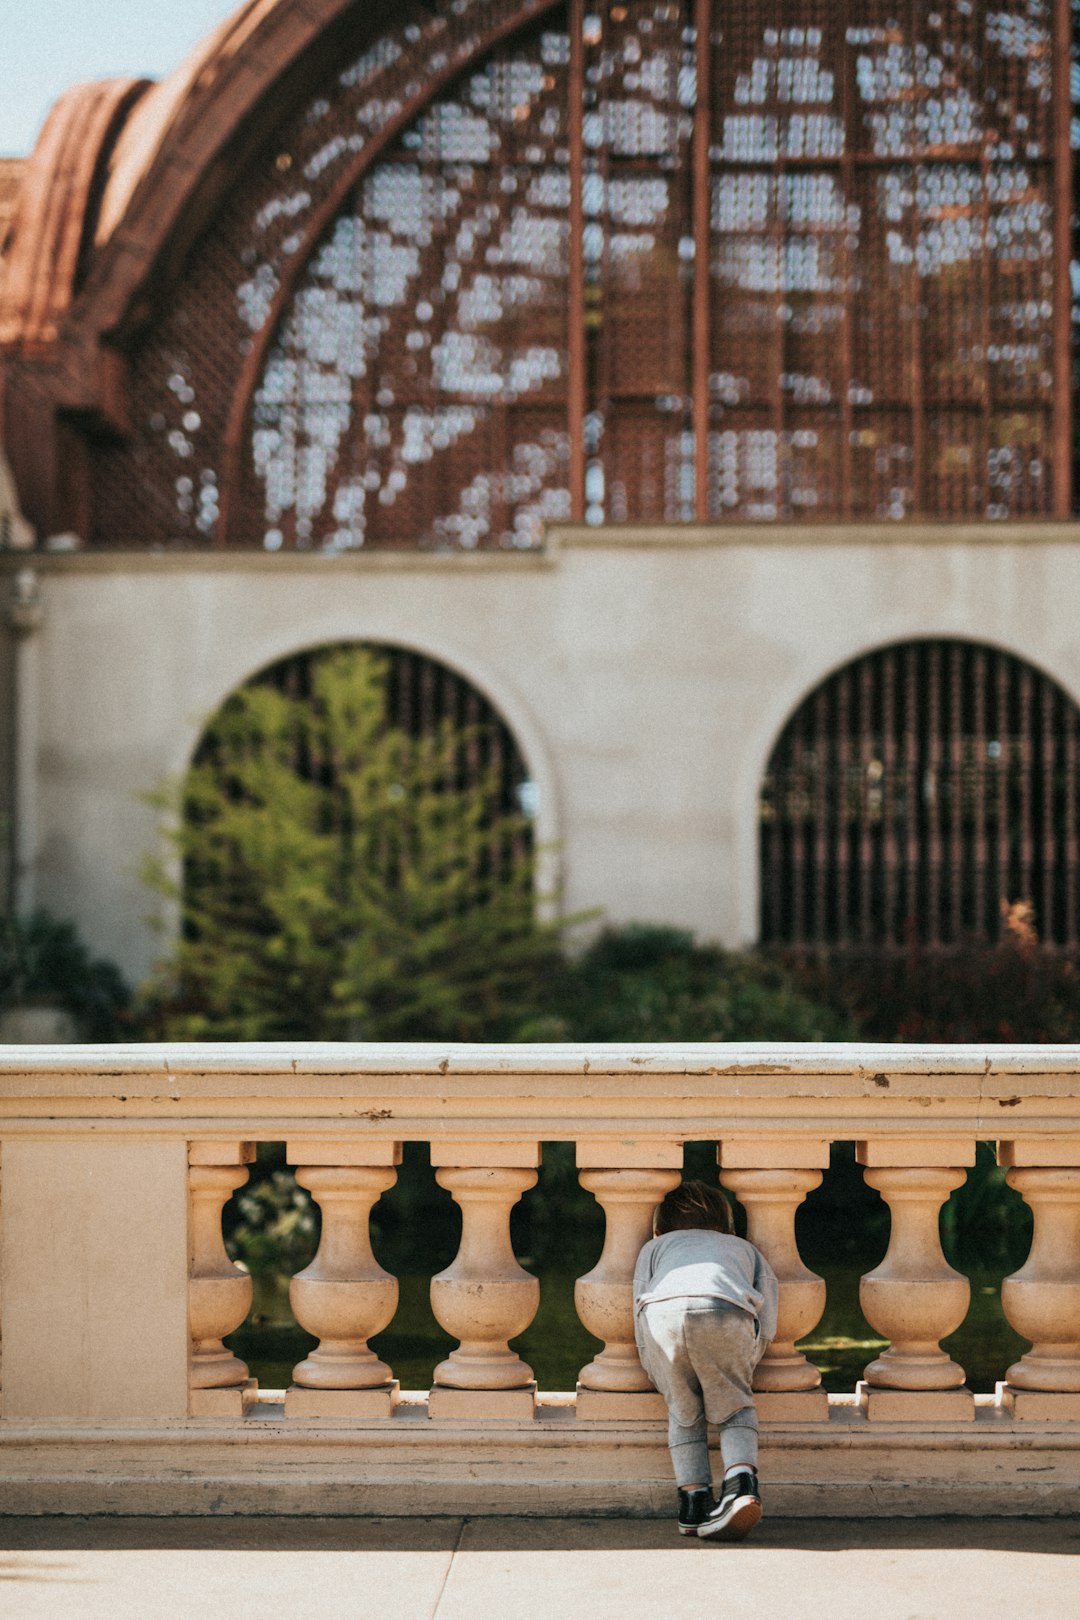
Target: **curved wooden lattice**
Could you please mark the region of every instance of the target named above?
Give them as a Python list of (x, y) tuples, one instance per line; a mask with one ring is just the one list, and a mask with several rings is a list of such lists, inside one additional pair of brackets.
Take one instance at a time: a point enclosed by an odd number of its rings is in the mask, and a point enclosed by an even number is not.
[(318, 544), (328, 549), (428, 541), (442, 547), (536, 546), (546, 521), (570, 517), (566, 406), (568, 197), (566, 114), (568, 38), (546, 28), (493, 57), (419, 119), (365, 177), (311, 260), (265, 363), (256, 392), (240, 524), (260, 528), (263, 546)]
[(785, 727), (769, 761), (760, 802), (762, 939), (797, 946), (947, 946), (968, 938), (999, 938), (1009, 913), (1047, 944), (1075, 947), (1080, 933), (1078, 806), (1080, 799), (1080, 711), (1054, 681), (1001, 650), (959, 641), (924, 641), (878, 650), (842, 668), (808, 697)]
[[(133, 360), (132, 443), (96, 451), (94, 542), (347, 548), (359, 546), (529, 547), (550, 520), (643, 521), (1065, 516), (1070, 507), (1070, 0), (987, 8), (953, 0), (930, 9), (884, 0), (677, 0), (632, 0), (595, 9), (457, 0), (436, 10), (403, 4), (394, 26), (279, 129), (198, 251), (172, 307)], [(359, 163), (363, 169), (324, 226), (317, 223)], [(418, 103), (388, 146), (380, 136)]]

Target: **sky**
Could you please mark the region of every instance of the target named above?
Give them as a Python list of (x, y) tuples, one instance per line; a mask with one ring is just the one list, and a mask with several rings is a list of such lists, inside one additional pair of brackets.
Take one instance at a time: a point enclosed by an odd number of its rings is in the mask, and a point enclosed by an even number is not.
[(119, 76), (161, 77), (181, 61), (191, 47), (236, 7), (240, 0), (89, 0), (0, 0), (0, 155), (19, 156), (30, 151), (50, 106), (69, 85), (89, 80)]

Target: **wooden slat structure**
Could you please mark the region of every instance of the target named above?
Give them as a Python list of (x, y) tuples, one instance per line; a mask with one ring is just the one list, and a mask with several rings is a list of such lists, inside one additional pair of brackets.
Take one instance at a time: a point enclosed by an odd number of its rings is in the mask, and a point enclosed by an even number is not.
[[(549, 522), (789, 521), (1064, 518), (1072, 511), (1070, 1), (886, 5), (886, 0), (628, 0), (600, 7), (463, 0), (453, 7), (401, 6), (399, 23), (278, 130), (207, 234), (171, 305), (131, 352), (130, 439), (93, 447), (93, 543), (319, 548), (535, 548)], [(445, 48), (418, 78), (414, 58), (445, 8)], [(325, 179), (353, 150), (361, 167), (342, 195)]]

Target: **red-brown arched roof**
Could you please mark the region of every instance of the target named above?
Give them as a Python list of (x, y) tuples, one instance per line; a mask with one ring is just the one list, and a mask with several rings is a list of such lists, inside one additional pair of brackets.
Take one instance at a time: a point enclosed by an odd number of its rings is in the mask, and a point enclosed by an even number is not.
[[(143, 327), (198, 232), (213, 213), (253, 147), (282, 116), (282, 103), (300, 95), (344, 37), (357, 50), (395, 23), (394, 0), (247, 0), (158, 85), (123, 80), (75, 88), (54, 106), (28, 166), (12, 249), (0, 270), (0, 345), (44, 344), (59, 336), (66, 352), (56, 357), (66, 406), (101, 407), (102, 368), (96, 351), (101, 338), (123, 339)], [(543, 0), (525, 0), (506, 9), (511, 19), (544, 9)], [(80, 261), (84, 268), (76, 300), (75, 271)]]
[(127, 121), (116, 144), (94, 231), (95, 244), (104, 245), (122, 222), (136, 190), (158, 160), (176, 124), (183, 127), (186, 101), (193, 95), (205, 106), (206, 93), (220, 89), (220, 80), (253, 35), (267, 10), (280, 9), (280, 0), (245, 0), (244, 4), (198, 44), (168, 77), (153, 86)]
[[(260, 147), (341, 58), (355, 58), (402, 24), (398, 0), (247, 0), (160, 85), (125, 80), (75, 88), (54, 106), (26, 170), (6, 257), (0, 261), (0, 422), (6, 422), (13, 469), (30, 516), (43, 533), (58, 525), (85, 530), (85, 473), (79, 470), (74, 514), (56, 494), (57, 439), (74, 427), (114, 442), (128, 433), (125, 354), (164, 309), (194, 245)], [(480, 5), (441, 60), (435, 81), (461, 68), (482, 46), (550, 7), (555, 0), (497, 0)], [(405, 88), (408, 107), (423, 101), (429, 63)], [(351, 167), (358, 171), (380, 145), (378, 135)]]
[[(851, 37), (814, 35), (804, 64), (824, 108), (810, 138), (801, 100), (787, 94), (788, 57), (773, 62), (778, 112), (744, 114), (749, 75), (786, 45), (745, 0), (656, 8), (615, 6), (563, 36), (573, 84), (559, 105), (575, 110), (561, 149), (572, 173), (558, 227), (577, 235), (556, 363), (566, 365), (572, 501), (585, 501), (584, 423), (602, 420), (610, 464), (623, 470), (615, 513), (645, 521), (729, 516), (742, 502), (753, 517), (910, 514), (1065, 515), (1070, 510), (1069, 0), (1057, 0), (1039, 36), (1052, 79), (1023, 79), (1014, 49), (987, 35), (994, 73), (934, 113), (931, 147), (917, 118), (893, 139), (894, 83), (884, 71), (863, 89)], [(257, 382), (318, 245), (379, 153), (482, 56), (558, 7), (559, 0), (248, 0), (160, 86), (95, 86), (72, 92), (54, 111), (32, 160), (0, 294), (0, 417), (27, 512), (42, 532), (69, 527), (99, 543), (228, 541), (250, 527), (232, 520)], [(612, 254), (596, 272), (612, 293), (596, 303), (586, 276), (589, 164), (601, 175), (609, 158), (654, 169), (665, 237), (638, 233), (633, 278), (620, 281)], [(905, 192), (897, 257), (878, 193), (883, 160), (928, 163), (928, 196)], [(777, 176), (806, 157), (830, 170), (788, 219)], [(1010, 311), (985, 295), (1007, 262), (1011, 301), (1035, 334), (1031, 342), (990, 341)], [(624, 65), (658, 50), (663, 83), (604, 66), (625, 31)], [(957, 247), (944, 228), (957, 184), (980, 220)], [(686, 22), (706, 12), (745, 23), (736, 59), (726, 27), (692, 37)], [(771, 199), (763, 222), (743, 198), (748, 164)], [(210, 491), (197, 515), (191, 477), (171, 459), (191, 457)], [(913, 12), (903, 51), (926, 52), (924, 20)], [(595, 83), (614, 116), (585, 117)], [(678, 433), (646, 407), (689, 413)], [(962, 299), (953, 266), (956, 251), (972, 267)], [(848, 133), (842, 103), (859, 96), (860, 116)], [(723, 468), (709, 436), (723, 422)], [(969, 416), (978, 408), (981, 438), (972, 450)], [(653, 32), (660, 14), (670, 36), (661, 49)], [(668, 194), (668, 171), (693, 179)], [(771, 446), (760, 468), (756, 435)], [(1012, 138), (999, 138), (1006, 105)], [(805, 298), (815, 313), (793, 322)]]
[(128, 121), (117, 142), (95, 231), (95, 248), (78, 317), (82, 329), (104, 334), (139, 325), (143, 315), (140, 297), (166, 252), (174, 265), (221, 198), (249, 148), (241, 133), (255, 121), (258, 133), (282, 115), (276, 94), (263, 120), (257, 115), (285, 76), (350, 11), (355, 12), (355, 33), (362, 39), (392, 12), (392, 4), (356, 5), (355, 0), (247, 0), (168, 77), (152, 89)]
[(51, 109), (30, 160), (23, 166), (0, 278), (0, 342), (31, 349), (52, 342), (75, 294), (82, 253), (86, 243), (111, 141), (126, 115), (147, 87), (147, 81), (116, 79), (72, 87)]
[[(0, 345), (36, 346), (55, 340), (61, 320), (73, 303), (80, 262), (85, 265), (84, 285), (73, 313), (83, 354), (97, 337), (138, 322), (138, 297), (165, 253), (176, 263), (175, 237), (186, 216), (198, 215), (184, 234), (186, 243), (222, 194), (239, 161), (238, 133), (302, 55), (355, 6), (355, 0), (247, 0), (157, 86), (145, 81), (117, 80), (74, 87), (54, 105), (24, 172), (7, 255), (0, 270)], [(385, 20), (393, 6), (382, 3), (363, 7), (354, 24), (360, 39)]]

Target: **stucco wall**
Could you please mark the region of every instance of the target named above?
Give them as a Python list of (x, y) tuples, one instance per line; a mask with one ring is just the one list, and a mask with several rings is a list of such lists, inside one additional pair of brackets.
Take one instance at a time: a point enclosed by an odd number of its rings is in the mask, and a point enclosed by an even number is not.
[(228, 692), (264, 665), (304, 647), (351, 638), (405, 644), (450, 663), (484, 691), (510, 723), (540, 787), (539, 840), (556, 851), (565, 910), (601, 907), (607, 921), (664, 920), (728, 943), (751, 940), (757, 928), (756, 800), (762, 771), (780, 727), (799, 701), (832, 669), (874, 646), (919, 635), (967, 636), (998, 645), (1035, 663), (1080, 701), (1080, 529), (974, 527), (961, 529), (563, 531), (544, 556), (62, 555), (39, 557), (44, 620), (28, 656), (36, 670), (36, 792), (25, 796), (35, 819), (20, 841), (34, 856), (22, 894), (75, 919), (93, 945), (139, 977), (161, 946), (147, 919), (159, 904), (139, 879), (140, 862), (156, 845), (155, 814), (139, 797), (184, 769), (205, 721)]

